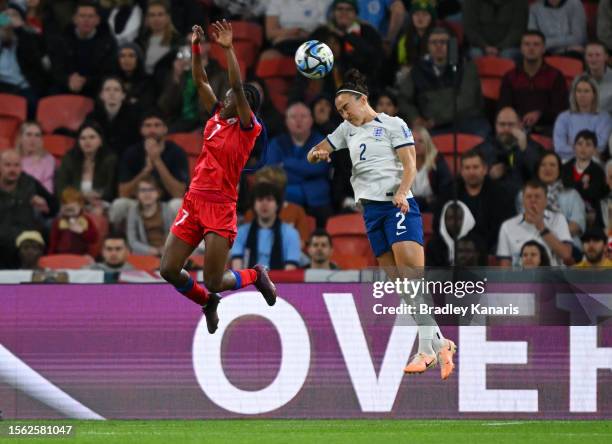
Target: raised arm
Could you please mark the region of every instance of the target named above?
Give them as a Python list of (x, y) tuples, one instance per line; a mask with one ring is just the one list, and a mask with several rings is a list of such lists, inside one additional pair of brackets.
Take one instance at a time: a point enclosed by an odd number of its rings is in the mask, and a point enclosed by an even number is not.
[(329, 141), (325, 138), (311, 149), (308, 153), (307, 158), (308, 162), (312, 163), (316, 163), (325, 160), (328, 162), (331, 162), (330, 154), (333, 152), (333, 148)]
[(209, 83), (206, 71), (203, 67), (202, 62), (200, 44), (205, 38), (204, 32), (200, 26), (194, 25), (192, 29), (193, 30), (192, 41), (192, 73), (193, 79), (197, 88), (199, 98), (202, 104), (209, 114), (217, 102), (217, 98), (214, 93)]
[(251, 115), (252, 111), (245, 96), (240, 75), (240, 69), (239, 64), (233, 49), (232, 42), (233, 37), (231, 24), (224, 19), (222, 22), (215, 22), (212, 26), (214, 30), (214, 36), (218, 44), (225, 50), (228, 66), (228, 71), (229, 83), (234, 95), (238, 116), (243, 127), (251, 126)]

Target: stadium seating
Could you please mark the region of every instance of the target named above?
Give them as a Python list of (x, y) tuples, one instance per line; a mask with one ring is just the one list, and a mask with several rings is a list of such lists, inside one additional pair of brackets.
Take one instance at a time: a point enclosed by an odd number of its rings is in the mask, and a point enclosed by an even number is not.
[(485, 98), (497, 101), (499, 99), (502, 77), (509, 71), (515, 67), (515, 63), (511, 60), (498, 57), (487, 56), (475, 59), (475, 62), (481, 82), (482, 93)]
[(15, 141), (21, 121), (17, 117), (13, 116), (4, 116), (0, 115), (0, 137), (3, 137), (10, 141), (10, 145), (14, 145)]
[(592, 2), (588, 1), (583, 1), (587, 23), (587, 33), (589, 41), (593, 40), (597, 40), (597, 34), (596, 30), (597, 24), (597, 18), (598, 2)]
[[(343, 261), (348, 256), (360, 257), (365, 260), (365, 264), (372, 266), (376, 265), (376, 260), (374, 256), (368, 239), (366, 235), (366, 227), (361, 214), (354, 213), (352, 214), (345, 214), (331, 217), (328, 219), (326, 229), (333, 239), (333, 249), (332, 262), (337, 256), (339, 261)], [(356, 259), (351, 268), (363, 268), (364, 261)]]
[(0, 93), (0, 116), (12, 116), (16, 118), (21, 122), (26, 120), (27, 116), (27, 104), (26, 99), (22, 97), (17, 95)]
[(88, 217), (92, 220), (96, 227), (98, 234), (98, 238), (95, 243), (90, 245), (88, 251), (89, 255), (95, 258), (100, 254), (103, 243), (105, 238), (109, 231), (109, 221), (105, 216), (97, 214), (91, 213), (87, 213)]
[[(458, 133), (457, 136), (457, 149), (459, 153), (462, 153), (469, 150), (483, 142), (483, 138), (479, 136), (470, 134)], [(452, 154), (454, 151), (454, 137), (452, 133), (444, 134), (433, 136), (432, 140), (438, 151), (444, 154)]]
[(149, 271), (154, 271), (160, 268), (160, 258), (156, 256), (144, 255), (139, 255), (131, 254), (127, 260), (134, 268), (138, 270)]
[(279, 112), (284, 113), (287, 106), (288, 100), (287, 94), (297, 72), (293, 58), (289, 57), (281, 57), (272, 59), (260, 60), (257, 66), (256, 75), (264, 81), (270, 95), (270, 99)]
[(0, 150), (8, 149), (13, 147), (13, 143), (12, 142), (9, 138), (2, 136), (0, 136)]
[(454, 158), (454, 154), (452, 153), (444, 153), (443, 155), (448, 167), (450, 171), (453, 176), (457, 173), (460, 166), (460, 157), (458, 154), (457, 159), (457, 168), (455, 168)]
[(331, 236), (346, 235), (366, 235), (366, 229), (362, 214), (357, 213), (352, 213), (350, 214), (344, 214), (331, 217), (327, 220), (326, 229)]
[(367, 258), (362, 256), (358, 256), (349, 254), (342, 254), (334, 252), (332, 258), (332, 262), (336, 264), (340, 268), (344, 270), (358, 270), (366, 268), (370, 265)]
[(313, 232), (316, 228), (316, 220), (314, 217), (310, 216), (307, 215), (306, 218), (308, 226), (308, 232), (309, 234)]
[[(247, 71), (255, 66), (263, 40), (263, 28), (259, 25), (255, 23), (244, 21), (231, 21), (233, 33), (233, 46), (237, 58), (240, 63), (241, 74), (243, 79), (247, 79)], [(227, 62), (224, 51), (218, 44), (214, 43), (211, 46), (210, 57), (214, 59), (225, 69), (227, 69)]]
[(53, 95), (43, 98), (39, 101), (36, 119), (41, 125), (44, 133), (51, 134), (56, 130), (62, 128), (76, 132), (88, 113), (92, 111), (94, 106), (94, 101), (88, 97), (76, 95)]
[(574, 78), (578, 75), (584, 72), (583, 62), (574, 58), (559, 56), (545, 56), (545, 62), (561, 71), (565, 77), (567, 82), (568, 86), (570, 86)]
[(61, 159), (69, 150), (75, 146), (76, 141), (74, 138), (67, 136), (52, 134), (44, 134), (43, 137), (43, 145), (47, 151), (51, 154), (57, 159)]
[(80, 269), (88, 265), (93, 264), (93, 260), (90, 256), (86, 255), (64, 254), (55, 254), (53, 255), (47, 255), (40, 258), (39, 263), (40, 267), (54, 269)]
[(546, 149), (548, 150), (552, 150), (554, 149), (553, 142), (552, 138), (543, 135), (537, 134), (530, 134), (530, 138), (541, 145)]
[(430, 240), (433, 235), (433, 213), (425, 212), (426, 213), (422, 213), (422, 219), (424, 236), (426, 244)]

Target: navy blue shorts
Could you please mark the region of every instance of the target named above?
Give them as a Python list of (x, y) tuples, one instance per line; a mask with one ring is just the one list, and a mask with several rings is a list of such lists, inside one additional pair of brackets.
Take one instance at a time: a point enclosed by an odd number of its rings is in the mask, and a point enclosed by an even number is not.
[(424, 245), (422, 218), (417, 202), (414, 198), (408, 198), (409, 212), (403, 214), (391, 201), (387, 202), (378, 202), (365, 204), (363, 214), (367, 231), (367, 235), (376, 258), (389, 251), (391, 251), (391, 246), (395, 243), (405, 241), (414, 241), (421, 245)]

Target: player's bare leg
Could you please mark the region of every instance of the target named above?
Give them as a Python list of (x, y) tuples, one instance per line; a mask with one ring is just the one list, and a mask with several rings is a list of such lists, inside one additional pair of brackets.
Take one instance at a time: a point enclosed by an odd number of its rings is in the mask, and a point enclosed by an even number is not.
[(269, 306), (273, 306), (276, 301), (276, 289), (269, 277), (265, 268), (261, 265), (255, 265), (252, 269), (232, 270), (225, 270), (229, 249), (229, 241), (225, 238), (213, 232), (208, 232), (205, 237), (206, 250), (205, 254), (204, 281), (207, 288), (211, 291), (219, 293), (228, 290), (234, 290), (242, 288), (252, 284), (257, 288), (264, 297)]
[(161, 259), (160, 272), (161, 276), (168, 282), (174, 286), (176, 290), (197, 304), (203, 307), (203, 311), (206, 317), (208, 330), (211, 334), (215, 332), (217, 328), (218, 320), (216, 309), (219, 300), (219, 296), (213, 293), (209, 293), (193, 279), (187, 271), (183, 269), (185, 262), (192, 253), (195, 248), (170, 232), (167, 238), (163, 255)]

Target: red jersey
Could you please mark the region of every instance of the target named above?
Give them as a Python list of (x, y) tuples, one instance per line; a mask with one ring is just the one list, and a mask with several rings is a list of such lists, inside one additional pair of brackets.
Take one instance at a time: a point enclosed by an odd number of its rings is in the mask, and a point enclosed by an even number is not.
[(215, 105), (214, 114), (207, 122), (203, 134), (203, 145), (201, 153), (198, 158), (190, 186), (190, 191), (204, 194), (208, 196), (230, 202), (236, 202), (238, 197), (237, 189), (241, 173), (248, 160), (257, 138), (262, 130), (262, 126), (257, 120), (255, 116), (251, 111), (251, 127), (243, 128), (238, 117), (226, 119), (221, 118), (220, 112), (223, 108), (219, 105)]

